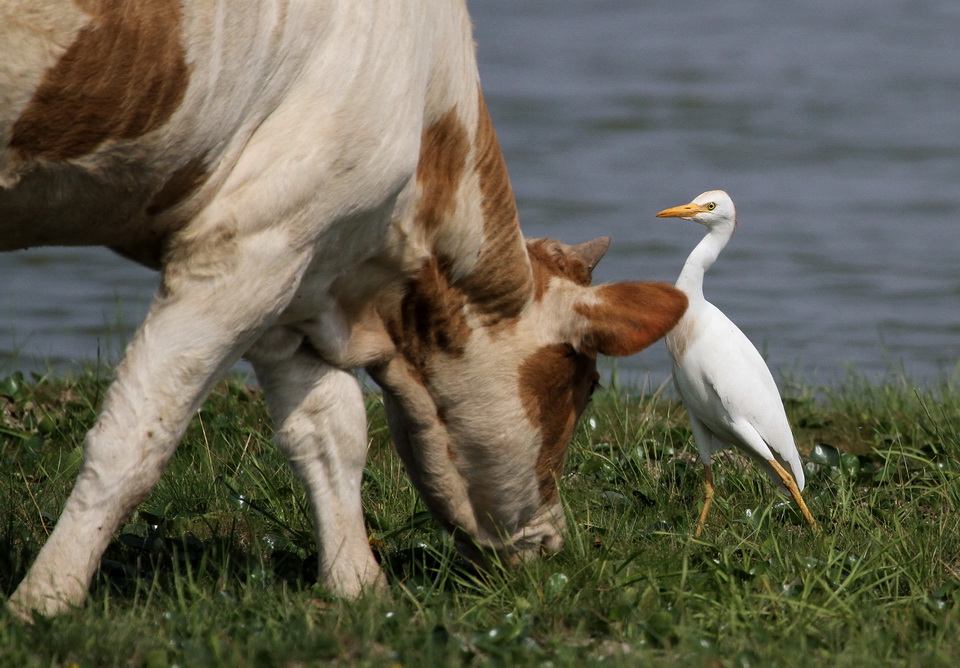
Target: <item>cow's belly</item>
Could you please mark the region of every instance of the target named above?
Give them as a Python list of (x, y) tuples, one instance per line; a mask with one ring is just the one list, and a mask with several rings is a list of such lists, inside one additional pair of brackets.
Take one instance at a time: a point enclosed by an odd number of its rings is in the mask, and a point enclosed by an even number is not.
[(24, 175), (12, 189), (0, 188), (0, 251), (48, 245), (122, 245), (142, 241), (157, 234), (158, 230), (151, 230), (149, 218), (144, 213), (151, 189), (135, 179), (122, 178), (114, 182), (106, 182), (70, 165), (58, 165), (49, 170), (36, 169)]

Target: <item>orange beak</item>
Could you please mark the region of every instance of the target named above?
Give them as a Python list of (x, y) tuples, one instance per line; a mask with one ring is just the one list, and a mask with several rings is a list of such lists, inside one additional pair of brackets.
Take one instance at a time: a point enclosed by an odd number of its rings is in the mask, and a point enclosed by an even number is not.
[(691, 202), (691, 203), (666, 209), (656, 214), (656, 217), (665, 217), (688, 218), (692, 217), (700, 213), (704, 213), (708, 211), (704, 206)]

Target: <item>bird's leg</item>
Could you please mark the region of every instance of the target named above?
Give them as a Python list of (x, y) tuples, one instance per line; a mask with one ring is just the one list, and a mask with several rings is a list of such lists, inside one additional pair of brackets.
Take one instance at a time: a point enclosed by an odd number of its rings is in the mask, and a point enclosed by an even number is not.
[(699, 517), (695, 531), (695, 537), (700, 537), (709, 510), (712, 503), (715, 491), (713, 484), (712, 471), (711, 467), (708, 463), (704, 463), (704, 476), (705, 498), (703, 507)]
[(786, 486), (795, 502), (799, 507), (804, 518), (813, 529), (819, 530), (818, 526), (802, 497), (799, 489), (792, 475), (787, 471), (775, 460), (771, 459), (769, 463), (780, 477), (784, 485)]

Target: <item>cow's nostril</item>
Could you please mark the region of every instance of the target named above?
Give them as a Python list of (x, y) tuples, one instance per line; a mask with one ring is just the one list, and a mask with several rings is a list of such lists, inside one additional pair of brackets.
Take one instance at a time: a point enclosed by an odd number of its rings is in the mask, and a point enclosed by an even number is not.
[(549, 533), (543, 536), (541, 544), (541, 549), (543, 553), (548, 555), (557, 553), (563, 548), (563, 537), (558, 533)]

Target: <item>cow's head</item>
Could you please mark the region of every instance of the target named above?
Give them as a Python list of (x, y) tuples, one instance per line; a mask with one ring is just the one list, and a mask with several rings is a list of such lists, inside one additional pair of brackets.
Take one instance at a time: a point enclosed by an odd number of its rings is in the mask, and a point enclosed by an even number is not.
[(528, 240), (518, 256), (508, 254), (495, 263), (500, 274), (526, 276), (508, 291), (481, 287), (453, 274), (450, 266), (442, 260), (429, 259), (406, 290), (400, 308), (386, 323), (397, 352), (390, 361), (369, 369), (383, 389), (391, 431), (406, 468), (431, 513), (460, 539), (459, 543), (475, 558), (477, 545), (510, 555), (559, 549), (564, 520), (556, 485), (573, 430), (597, 383), (596, 359), (598, 354), (622, 356), (635, 353), (663, 336), (682, 317), (687, 301), (683, 294), (667, 284), (634, 282), (591, 286), (591, 272), (610, 242), (603, 238), (572, 247), (549, 239)]

